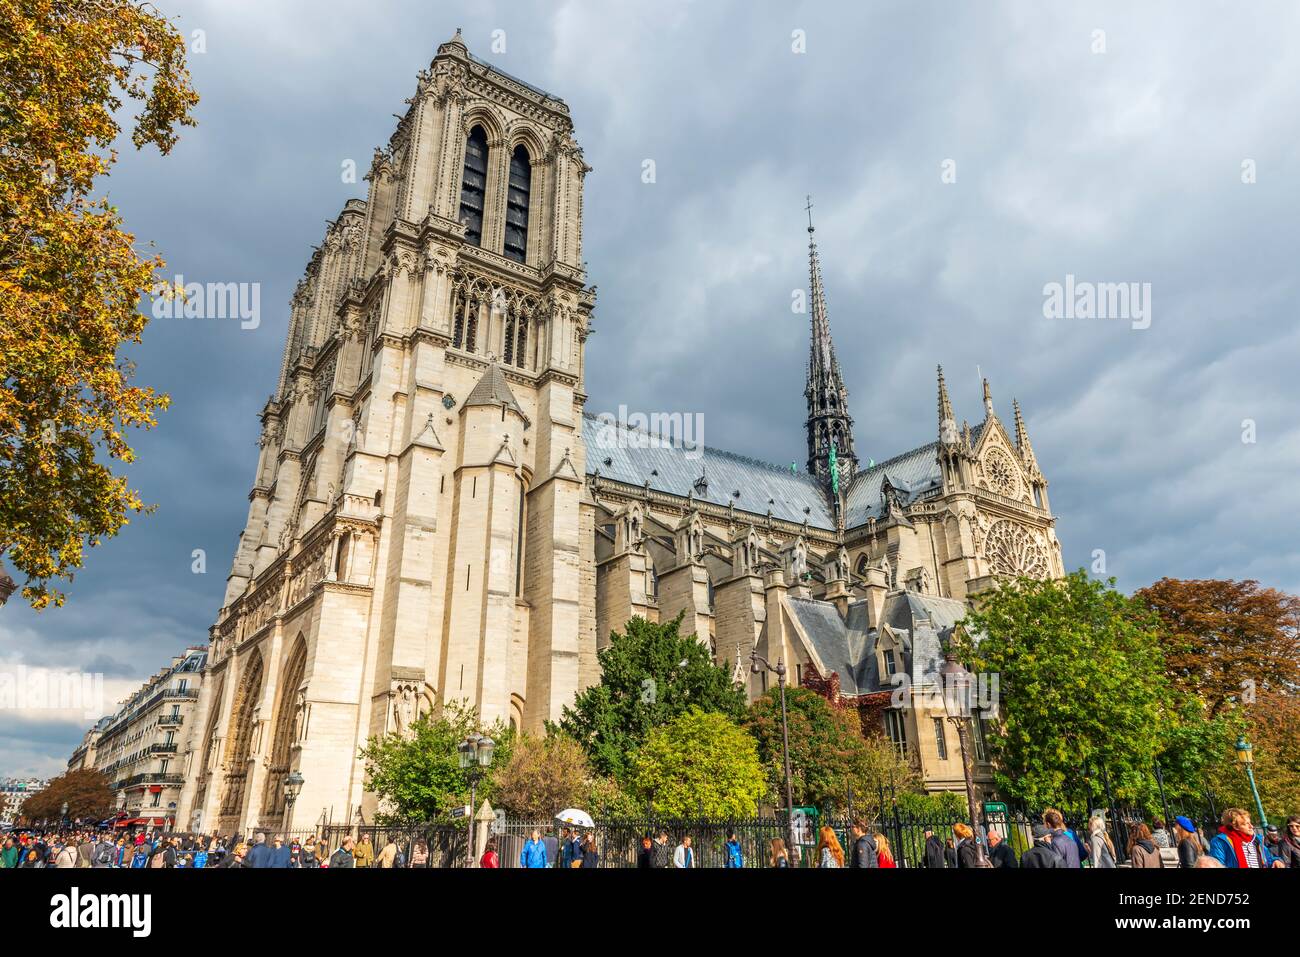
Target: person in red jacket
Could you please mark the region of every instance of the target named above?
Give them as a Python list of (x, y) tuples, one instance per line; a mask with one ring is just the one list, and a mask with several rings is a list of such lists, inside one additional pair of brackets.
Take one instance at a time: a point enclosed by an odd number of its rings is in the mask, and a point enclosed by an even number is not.
[(496, 869), (500, 867), (499, 858), (496, 841), (495, 839), (490, 839), (487, 843), (486, 848), (480, 860), (480, 867), (487, 869)]
[(877, 831), (874, 836), (875, 842), (877, 849), (878, 868), (896, 868), (896, 863), (894, 858), (886, 835), (881, 831)]

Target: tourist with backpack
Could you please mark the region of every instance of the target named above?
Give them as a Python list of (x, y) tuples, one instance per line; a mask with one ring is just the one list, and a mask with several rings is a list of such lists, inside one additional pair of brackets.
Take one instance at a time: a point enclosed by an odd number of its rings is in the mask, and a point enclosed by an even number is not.
[(118, 858), (118, 849), (112, 842), (107, 834), (103, 834), (92, 848), (92, 868), (111, 868), (116, 866)]

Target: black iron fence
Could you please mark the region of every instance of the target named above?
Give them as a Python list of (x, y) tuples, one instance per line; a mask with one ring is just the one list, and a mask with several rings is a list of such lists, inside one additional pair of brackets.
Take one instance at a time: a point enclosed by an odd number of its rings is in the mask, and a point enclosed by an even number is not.
[[(724, 868), (730, 856), (726, 844), (734, 836), (739, 845), (744, 868), (772, 867), (773, 841), (780, 839), (787, 847), (787, 859), (793, 867), (816, 867), (820, 828), (830, 826), (847, 857), (852, 853), (852, 817), (821, 813), (796, 818), (793, 836), (784, 814), (738, 819), (666, 817), (651, 813), (637, 818), (599, 820), (580, 834), (594, 838), (600, 868), (637, 868), (645, 840), (666, 832), (669, 856), (689, 836), (695, 867)], [(326, 858), (349, 836), (361, 847), (360, 857), (376, 867), (390, 856), (394, 867), (458, 868), (469, 866), (469, 822), (389, 825), (328, 825), (288, 833), (303, 844), (313, 837)], [(892, 804), (866, 821), (873, 833), (884, 836), (898, 868), (925, 868), (928, 837), (936, 838), (946, 866), (954, 866), (953, 825), (966, 822), (963, 815), (911, 814)], [(535, 831), (547, 847), (547, 867), (561, 866), (561, 826), (553, 821), (518, 820), (501, 813), (493, 823), (475, 827), (474, 867), (490, 840), (502, 868), (522, 868), (522, 851)], [(1041, 813), (1031, 813), (1022, 808), (984, 809), (976, 823), (980, 842), (986, 844), (989, 831), (995, 831), (1020, 857), (1032, 844), (1032, 828), (1043, 822)], [(1120, 864), (1126, 863), (1130, 823), (1144, 818), (1130, 809), (1114, 808), (1106, 813), (1107, 829)], [(1064, 825), (1086, 846), (1088, 837), (1087, 814), (1064, 813)], [(1202, 809), (1189, 814), (1208, 839), (1218, 822)]]

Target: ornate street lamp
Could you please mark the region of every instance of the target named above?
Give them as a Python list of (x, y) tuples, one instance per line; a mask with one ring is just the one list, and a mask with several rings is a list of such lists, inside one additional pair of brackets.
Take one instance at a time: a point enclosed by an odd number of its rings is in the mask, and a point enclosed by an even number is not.
[(939, 670), (939, 677), (942, 684), (942, 698), (947, 719), (955, 726), (958, 736), (971, 830), (978, 854), (978, 866), (983, 867), (989, 866), (985, 854), (984, 846), (979, 839), (974, 782), (968, 744), (969, 736), (968, 724), (971, 697), (972, 675), (957, 659), (955, 651), (949, 641), (944, 653), (944, 663)]
[(292, 810), (304, 783), (304, 779), (300, 772), (294, 770), (283, 780), (283, 793), (285, 800), (285, 811), (282, 829), (285, 833), (286, 842), (288, 842), (288, 829), (292, 819)]
[(1243, 736), (1239, 736), (1235, 746), (1238, 762), (1243, 766), (1248, 778), (1258, 814), (1261, 828), (1268, 828), (1268, 823), (1257, 788), (1253, 770), (1253, 747)]
[(61, 822), (65, 829), (68, 825), (68, 819), (69, 805), (66, 801), (62, 803), (61, 810)]
[(468, 866), (472, 868), (474, 864), (474, 810), (476, 786), (486, 773), (485, 769), (491, 765), (495, 749), (495, 743), (489, 736), (472, 733), (457, 746), (459, 765), (465, 772), (470, 784), (471, 791), (468, 817), (468, 847), (467, 858)]
[(783, 765), (786, 796), (788, 852), (792, 855), (796, 853), (796, 840), (793, 816), (792, 779), (789, 753), (787, 712), (785, 691), (787, 670), (781, 658), (774, 667), (754, 649), (751, 653), (751, 674), (760, 674), (765, 670), (777, 674), (781, 709)]

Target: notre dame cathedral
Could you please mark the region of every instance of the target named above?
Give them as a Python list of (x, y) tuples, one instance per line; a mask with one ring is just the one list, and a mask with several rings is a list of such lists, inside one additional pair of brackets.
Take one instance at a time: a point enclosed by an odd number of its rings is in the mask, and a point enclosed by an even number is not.
[[(682, 622), (758, 696), (767, 682), (744, 667), (752, 650), (788, 665), (791, 679), (861, 710), (915, 760), (929, 788), (962, 787), (955, 737), (924, 707), (889, 705), (899, 674), (919, 688), (934, 680), (943, 640), (976, 594), (1000, 575), (1057, 576), (1063, 572), (1046, 487), (1017, 406), (1010, 433), (996, 414), (986, 382), (981, 423), (959, 422), (940, 371), (934, 441), (867, 467), (856, 456), (847, 392), (832, 342), (816, 244), (809, 226), (811, 345), (807, 376), (808, 470), (801, 472), (711, 448), (692, 451), (609, 428), (584, 413), (584, 349), (596, 300), (582, 258), (584, 158), (565, 102), (472, 56), (458, 34), (440, 46), (386, 147), (374, 154), (366, 201), (348, 200), (315, 251), (292, 299), (283, 364), (266, 406), (248, 514), (230, 572), (188, 745), (178, 821), (196, 830), (301, 827), (375, 812), (357, 752), (371, 736), (397, 731), (448, 700), (467, 699), (486, 719), (537, 732), (600, 675), (597, 652), (631, 616)], [(305, 779), (299, 800), (286, 810), (282, 781), (293, 770)]]

